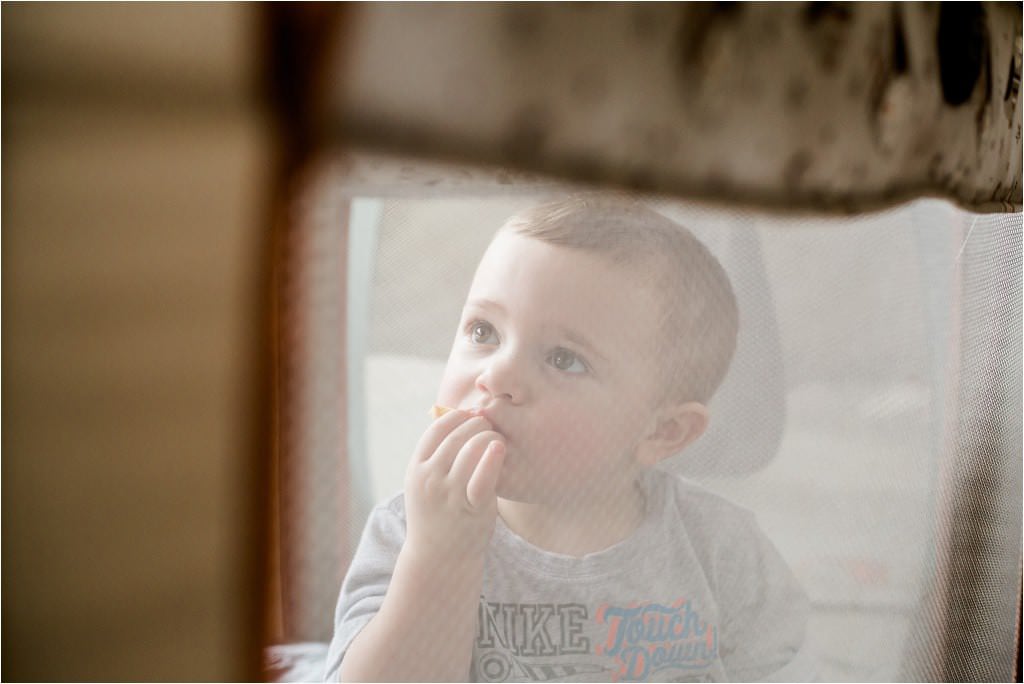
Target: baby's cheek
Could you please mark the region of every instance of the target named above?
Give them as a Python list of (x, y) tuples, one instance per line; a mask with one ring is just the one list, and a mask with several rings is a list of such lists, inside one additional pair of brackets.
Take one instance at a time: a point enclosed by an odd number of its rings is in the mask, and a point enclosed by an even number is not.
[(566, 469), (575, 470), (581, 467), (586, 467), (601, 446), (602, 436), (596, 431), (594, 426), (587, 423), (577, 416), (561, 415), (545, 424), (543, 434), (552, 458), (563, 465)]
[(461, 367), (457, 360), (450, 359), (447, 365), (438, 388), (437, 403), (445, 406), (460, 407), (465, 403), (466, 398), (471, 396), (474, 389), (474, 376), (466, 369)]
[(439, 389), (435, 403), (441, 406), (455, 408), (459, 408), (460, 402), (456, 392), (442, 384)]

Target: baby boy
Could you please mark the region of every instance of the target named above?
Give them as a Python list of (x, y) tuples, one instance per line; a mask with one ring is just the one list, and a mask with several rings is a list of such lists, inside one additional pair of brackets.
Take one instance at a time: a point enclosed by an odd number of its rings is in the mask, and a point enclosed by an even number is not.
[(438, 393), (438, 404), (456, 408), (435, 419), (420, 439), (407, 470), (404, 493), (374, 508), (341, 590), (326, 671), (327, 679), (382, 681), (704, 681), (802, 678), (810, 674), (803, 665), (806, 597), (749, 512), (654, 466), (698, 439), (709, 422), (708, 402), (725, 374), (735, 347), (739, 316), (730, 283), (718, 262), (688, 231), (637, 202), (590, 195), (549, 202), (510, 218), (497, 234), (477, 267)]

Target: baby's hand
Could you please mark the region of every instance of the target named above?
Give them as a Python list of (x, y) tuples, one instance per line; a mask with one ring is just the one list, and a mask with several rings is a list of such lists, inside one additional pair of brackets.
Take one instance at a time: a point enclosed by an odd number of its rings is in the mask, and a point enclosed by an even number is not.
[(405, 481), (405, 497), (407, 512), (407, 528), (406, 549), (418, 557), (446, 563), (471, 555), (483, 553), (493, 533), (497, 514), (496, 488), (505, 456), (505, 441), (484, 417), (453, 410), (434, 421), (421, 438), (407, 470)]

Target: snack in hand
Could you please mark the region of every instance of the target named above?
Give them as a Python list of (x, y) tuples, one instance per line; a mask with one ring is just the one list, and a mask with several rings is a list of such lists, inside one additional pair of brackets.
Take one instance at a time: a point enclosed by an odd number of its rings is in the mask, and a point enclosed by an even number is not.
[(453, 410), (453, 408), (435, 404), (432, 408), (430, 412), (432, 417), (436, 419)]

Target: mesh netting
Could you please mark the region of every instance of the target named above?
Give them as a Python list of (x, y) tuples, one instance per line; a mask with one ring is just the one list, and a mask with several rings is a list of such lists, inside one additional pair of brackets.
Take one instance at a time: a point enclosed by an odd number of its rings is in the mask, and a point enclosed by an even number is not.
[[(735, 292), (740, 318), (737, 349), (725, 381), (710, 403), (711, 426), (695, 444), (658, 465), (672, 479), (682, 531), (663, 557), (628, 568), (614, 553), (583, 556), (620, 579), (606, 583), (575, 577), (573, 555), (532, 543), (499, 521), (497, 535), (522, 557), (564, 574), (574, 587), (558, 602), (515, 568), (490, 568), (502, 581), (484, 581), (474, 641), (473, 678), (487, 680), (549, 680), (753, 678), (778, 670), (795, 679), (855, 680), (928, 679), (1007, 679), (1013, 666), (1021, 549), (1021, 215), (970, 215), (939, 201), (923, 200), (891, 211), (853, 218), (779, 217), (658, 201), (649, 205), (692, 231), (722, 263)], [(295, 578), (308, 584), (303, 639), (328, 641), (341, 620), (327, 667), (330, 675), (349, 640), (379, 608), (386, 582), (359, 564), (360, 553), (389, 566), (387, 546), (401, 547), (405, 511), (394, 498), (430, 417), (477, 265), (502, 221), (538, 198), (356, 199), (348, 223), (348, 429), (345, 497), (352, 510), (338, 533), (307, 532), (310, 546), (331, 547)], [(707, 649), (699, 652), (686, 629), (652, 636), (654, 608), (683, 616), (700, 613)], [(740, 532), (732, 511), (752, 512), (766, 546), (777, 550), (783, 571), (747, 553), (752, 538)], [(401, 646), (406, 655), (445, 648), (444, 611), (434, 616), (437, 642)], [(326, 436), (318, 441), (321, 473), (336, 472), (338, 454)], [(619, 605), (643, 612), (635, 634), (609, 617)], [(336, 591), (353, 552), (358, 560), (335, 618)], [(730, 597), (754, 587), (744, 610), (730, 611)], [(320, 401), (322, 431), (331, 423), (334, 403)], [(359, 547), (368, 515), (376, 519)], [(788, 589), (791, 579), (807, 601)]]

